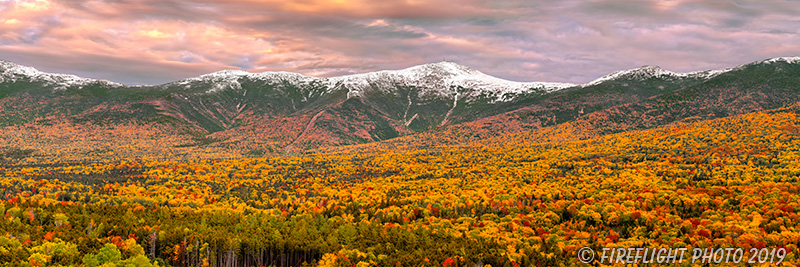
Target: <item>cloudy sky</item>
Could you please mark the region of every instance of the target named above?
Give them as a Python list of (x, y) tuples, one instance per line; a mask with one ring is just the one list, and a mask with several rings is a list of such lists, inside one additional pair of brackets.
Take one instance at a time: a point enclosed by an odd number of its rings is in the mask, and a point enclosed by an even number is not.
[(49, 72), (67, 73), (131, 84), (156, 84), (225, 69), (242, 69), (254, 72), (269, 71), (289, 71), (324, 77), (386, 69), (398, 69), (445, 59), (469, 66), (494, 76), (517, 81), (545, 81), (583, 83), (617, 70), (652, 65), (680, 72), (730, 67), (757, 60), (781, 56), (800, 56), (800, 0), (709, 1), (689, 0), (593, 0), (589, 1), (465, 0), (236, 0), (218, 1), (194, 0), (0, 0), (0, 58)]

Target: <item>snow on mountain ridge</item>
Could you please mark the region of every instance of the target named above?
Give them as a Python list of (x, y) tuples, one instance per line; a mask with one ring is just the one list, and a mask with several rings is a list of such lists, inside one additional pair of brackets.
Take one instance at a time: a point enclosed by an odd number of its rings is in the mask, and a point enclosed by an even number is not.
[(800, 57), (776, 57), (768, 59), (765, 60), (757, 61), (740, 65), (735, 67), (718, 70), (712, 70), (704, 71), (709, 73), (708, 78), (710, 78), (723, 73), (735, 70), (741, 70), (749, 66), (761, 64), (770, 64), (780, 62), (784, 62), (790, 64), (800, 64)]
[(418, 87), (422, 89), (421, 96), (446, 97), (452, 97), (457, 93), (452, 88), (461, 87), (475, 90), (475, 94), (466, 96), (475, 97), (482, 94), (488, 96), (496, 101), (507, 101), (512, 99), (515, 94), (526, 93), (538, 90), (549, 92), (575, 86), (574, 84), (562, 83), (530, 82), (526, 83), (510, 81), (490, 76), (468, 67), (451, 62), (444, 61), (440, 62), (415, 66), (399, 70), (387, 70), (342, 76), (327, 78), (317, 78), (290, 72), (271, 72), (253, 73), (242, 70), (224, 70), (178, 81), (173, 83), (189, 87), (192, 82), (205, 82), (215, 84), (205, 93), (212, 93), (230, 88), (236, 90), (241, 89), (240, 78), (245, 78), (264, 80), (277, 80), (286, 81), (292, 84), (307, 83), (313, 81), (319, 81), (328, 86), (328, 91), (344, 88), (348, 90), (348, 97), (354, 97), (362, 95), (365, 91), (377, 88), (385, 88), (392, 91), (397, 85)]
[(22, 79), (27, 78), (31, 79), (32, 81), (43, 82), (48, 85), (55, 85), (54, 90), (65, 90), (72, 86), (77, 86), (81, 87), (98, 82), (107, 84), (115, 87), (122, 86), (122, 84), (114, 83), (109, 81), (84, 78), (75, 75), (67, 74), (61, 74), (47, 73), (40, 71), (35, 68), (16, 64), (5, 60), (0, 60), (0, 82), (10, 81), (15, 82)]
[(229, 70), (223, 70), (199, 76), (178, 81), (182, 83), (193, 81), (214, 80), (222, 80), (234, 78), (245, 77), (260, 79), (270, 79), (274, 78), (294, 80), (297, 79), (315, 79), (312, 77), (307, 76), (298, 73), (281, 71), (277, 72), (270, 72), (272, 71), (258, 73), (254, 73), (242, 70), (227, 69)]
[(237, 90), (241, 89), (240, 78), (245, 77), (258, 80), (287, 81), (291, 83), (295, 83), (306, 82), (318, 79), (313, 77), (306, 76), (298, 73), (288, 72), (269, 72), (253, 73), (242, 70), (224, 70), (202, 75), (194, 78), (190, 78), (175, 82), (175, 83), (189, 87), (191, 82), (208, 82), (215, 85), (205, 93), (211, 93), (216, 92), (230, 88)]
[[(662, 69), (657, 66), (644, 66), (639, 68), (617, 71), (581, 85), (550, 82), (518, 82), (501, 79), (453, 62), (445, 61), (415, 66), (399, 70), (387, 70), (327, 78), (318, 78), (290, 72), (271, 72), (253, 73), (242, 70), (224, 70), (170, 83), (188, 86), (190, 82), (205, 82), (217, 83), (208, 92), (214, 92), (228, 88), (241, 88), (238, 78), (247, 77), (253, 79), (269, 80), (273, 79), (295, 83), (318, 81), (328, 84), (330, 90), (343, 86), (349, 91), (348, 96), (356, 96), (375, 87), (393, 88), (397, 85), (414, 86), (422, 88), (424, 94), (447, 97), (456, 94), (453, 88), (461, 87), (473, 90), (474, 95), (466, 95), (467, 98), (481, 95), (488, 96), (496, 101), (508, 101), (516, 94), (536, 91), (551, 92), (570, 87), (579, 86), (585, 87), (624, 77), (639, 79), (654, 77), (692, 78), (706, 79), (753, 64), (769, 64), (777, 62), (784, 62), (792, 64), (800, 64), (800, 57), (777, 57), (720, 70), (709, 70), (685, 73), (678, 73)], [(32, 67), (24, 66), (0, 59), (0, 82), (8, 81), (12, 82), (27, 78), (55, 86), (55, 90), (61, 90), (74, 86), (80, 87), (97, 82), (116, 87), (125, 85), (104, 80), (89, 79), (67, 74), (54, 74), (42, 72)]]
[(677, 78), (701, 78), (706, 79), (711, 78), (725, 72), (732, 70), (733, 69), (717, 70), (709, 70), (684, 73), (679, 73), (663, 69), (658, 66), (651, 65), (647, 65), (639, 68), (636, 68), (618, 71), (612, 73), (601, 77), (583, 85), (585, 87), (599, 84), (608, 81), (626, 77), (636, 79), (645, 79), (653, 77), (663, 77), (665, 76)]
[(594, 80), (582, 85), (584, 87), (599, 84), (603, 82), (616, 79), (627, 76), (633, 78), (644, 79), (652, 77), (658, 77), (667, 76), (683, 78), (699, 78), (708, 79), (733, 70), (738, 70), (750, 65), (763, 64), (769, 64), (779, 62), (785, 62), (791, 64), (800, 64), (800, 57), (776, 57), (768, 59), (740, 65), (735, 67), (717, 70), (708, 70), (684, 73), (678, 73), (662, 69), (660, 67), (651, 65), (625, 70), (617, 71)]
[(463, 96), (467, 99), (483, 94), (494, 98), (494, 101), (510, 101), (514, 94), (526, 93), (538, 90), (550, 92), (573, 86), (575, 84), (561, 83), (533, 82), (514, 82), (494, 77), (473, 69), (453, 62), (444, 61), (442, 62), (420, 65), (398, 70), (388, 70), (328, 78), (332, 85), (340, 84), (349, 90), (348, 97), (361, 95), (364, 91), (369, 90), (375, 85), (386, 85), (381, 87), (390, 89), (394, 85), (414, 86), (426, 89), (421, 94), (430, 96), (447, 97), (454, 96), (457, 92), (452, 89), (459, 87), (474, 89), (474, 94)]
[(792, 64), (800, 64), (800, 57), (775, 57), (777, 58), (773, 58), (766, 60), (760, 62), (767, 63), (773, 63), (782, 61), (785, 62)]

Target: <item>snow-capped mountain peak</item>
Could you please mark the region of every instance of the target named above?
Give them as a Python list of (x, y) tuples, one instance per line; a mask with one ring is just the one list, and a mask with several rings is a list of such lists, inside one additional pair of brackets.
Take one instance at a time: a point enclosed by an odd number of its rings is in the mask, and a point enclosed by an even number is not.
[(269, 83), (272, 82), (287, 82), (295, 84), (315, 80), (318, 78), (306, 76), (298, 73), (279, 71), (281, 72), (270, 72), (253, 73), (243, 70), (229, 69), (206, 74), (192, 78), (186, 79), (172, 83), (173, 84), (183, 85), (188, 88), (192, 83), (201, 82), (213, 84), (213, 87), (205, 92), (208, 93), (218, 92), (230, 88), (236, 90), (242, 89), (241, 88), (240, 78), (248, 78), (254, 80), (261, 80)]
[(54, 86), (54, 90), (63, 90), (73, 86), (82, 87), (89, 84), (98, 82), (115, 87), (123, 85), (109, 81), (84, 78), (75, 75), (67, 74), (55, 74), (42, 72), (32, 67), (19, 65), (5, 60), (0, 60), (0, 82), (14, 82), (27, 79), (36, 82), (42, 82), (47, 85)]
[(395, 72), (400, 73), (404, 73), (416, 75), (424, 75), (437, 76), (448, 77), (470, 75), (483, 74), (478, 71), (466, 66), (458, 64), (454, 62), (446, 61), (442, 61), (442, 62), (425, 64), (411, 67), (401, 70)]
[[(515, 82), (494, 77), (468, 67), (449, 61), (419, 65), (399, 70), (390, 70), (328, 78), (333, 85), (341, 85), (349, 90), (348, 96), (357, 96), (379, 84), (378, 88), (393, 88), (393, 85), (398, 85), (422, 88), (421, 97), (452, 97), (456, 96), (468, 99), (483, 95), (497, 101), (508, 101), (516, 94), (538, 91), (549, 92), (575, 86), (574, 84), (562, 83), (530, 82)], [(457, 92), (457, 88), (464, 88), (471, 89), (470, 92)]]
[(637, 68), (629, 69), (625, 70), (617, 71), (594, 80), (586, 84), (586, 86), (594, 85), (599, 84), (604, 82), (621, 78), (641, 79), (645, 79), (653, 77), (670, 76), (677, 76), (676, 73), (669, 71), (663, 69), (658, 66), (651, 65), (647, 65)]
[(773, 58), (762, 61), (763, 63), (767, 63), (784, 62), (792, 64), (800, 64), (800, 57), (775, 57), (777, 58)]
[(255, 73), (237, 69), (228, 69), (202, 75), (197, 77), (185, 79), (179, 82), (194, 81), (210, 81), (232, 79), (237, 79), (242, 77), (246, 77), (256, 79), (292, 79), (313, 78), (299, 73), (281, 71), (277, 72), (269, 71), (265, 72)]
[(32, 67), (29, 67), (16, 64), (15, 63), (3, 60), (0, 60), (0, 69), (2, 69), (2, 76), (7, 77), (12, 75), (25, 76), (32, 77), (45, 74)]
[(642, 66), (642, 67), (619, 71), (614, 72), (610, 74), (601, 77), (583, 85), (585, 87), (599, 84), (608, 81), (623, 78), (639, 80), (643, 80), (656, 77), (657, 78), (691, 78), (708, 79), (731, 70), (733, 69), (699, 71), (695, 72), (681, 73), (675, 72), (663, 69), (658, 66), (650, 65)]
[(626, 70), (617, 71), (594, 80), (588, 83), (581, 85), (585, 87), (599, 84), (607, 81), (621, 78), (638, 79), (645, 79), (654, 77), (695, 78), (708, 79), (733, 70), (738, 70), (750, 65), (765, 64), (769, 64), (779, 62), (783, 62), (791, 64), (800, 64), (800, 57), (777, 57), (745, 64), (736, 67), (717, 70), (709, 70), (684, 73), (678, 73), (666, 70), (659, 67), (650, 65)]
[(231, 69), (226, 69), (228, 70), (223, 70), (203, 75), (199, 76), (202, 78), (213, 78), (222, 77), (241, 76), (245, 76), (250, 74), (252, 73), (243, 70)]
[[(480, 96), (489, 98), (493, 101), (507, 101), (513, 99), (515, 95), (533, 92), (551, 92), (576, 85), (567, 83), (529, 82), (514, 82), (490, 76), (472, 68), (449, 61), (438, 62), (420, 65), (398, 70), (387, 70), (328, 78), (317, 78), (290, 72), (271, 72), (253, 73), (243, 70), (233, 69), (223, 70), (165, 84), (191, 87), (193, 83), (204, 83), (213, 85), (205, 93), (211, 93), (229, 89), (238, 90), (242, 88), (240, 81), (244, 78), (272, 83), (278, 82), (296, 85), (316, 81), (328, 84), (330, 91), (344, 88), (348, 90), (348, 96), (357, 96), (368, 90), (397, 90), (397, 86), (418, 87), (420, 97), (444, 97), (451, 98), (460, 93), (459, 99), (468, 99)], [(44, 73), (33, 68), (19, 65), (6, 61), (0, 61), (0, 82), (27, 79), (53, 86), (56, 91), (74, 86), (83, 86), (97, 81), (116, 87), (123, 85), (100, 80), (82, 78), (74, 75)], [(464, 92), (456, 92), (462, 88)]]

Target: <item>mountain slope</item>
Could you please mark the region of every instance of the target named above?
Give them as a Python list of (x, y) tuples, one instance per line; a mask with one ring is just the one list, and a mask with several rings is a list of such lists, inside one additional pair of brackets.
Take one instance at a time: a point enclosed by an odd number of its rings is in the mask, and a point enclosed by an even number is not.
[[(152, 136), (177, 136), (167, 143), (178, 148), (223, 151), (257, 155), (300, 151), (317, 148), (374, 142), (419, 133), (416, 137), (404, 138), (422, 145), (468, 142), (568, 123), (591, 135), (650, 128), (676, 122), (709, 119), (787, 106), (800, 101), (800, 60), (796, 58), (773, 58), (724, 70), (687, 73), (677, 73), (651, 66), (615, 72), (583, 85), (548, 83), (521, 83), (502, 80), (451, 62), (428, 64), (395, 71), (384, 71), (330, 78), (318, 78), (285, 72), (252, 73), (228, 70), (160, 85), (130, 86), (60, 74), (48, 74), (7, 62), (0, 63), (0, 127), (43, 127), (93, 125), (111, 131), (121, 125), (158, 129)], [(19, 137), (4, 138), (21, 144)]]
[(540, 136), (539, 129), (568, 124), (570, 131), (580, 132), (580, 136), (588, 137), (611, 133), (651, 128), (673, 123), (711, 119), (790, 106), (800, 101), (800, 56), (763, 60), (720, 71), (707, 71), (684, 74), (671, 72), (650, 66), (613, 73), (589, 83), (540, 96), (529, 96), (518, 99), (516, 103), (525, 105), (518, 109), (406, 138), (396, 141), (396, 146), (407, 146), (464, 143), (485, 140), (490, 140), (510, 134), (532, 134), (534, 142)]
[(166, 123), (199, 141), (188, 146), (214, 143), (233, 145), (243, 139), (241, 135), (252, 137), (255, 148), (270, 151), (302, 149), (312, 147), (362, 143), (383, 140), (447, 125), (470, 121), (516, 108), (517, 99), (530, 95), (541, 95), (574, 85), (559, 83), (522, 83), (503, 80), (451, 62), (428, 64), (395, 71), (386, 71), (330, 78), (318, 78), (285, 72), (252, 73), (234, 70), (222, 71), (160, 85), (130, 86), (60, 74), (50, 74), (4, 61), (0, 66), (2, 81), (0, 85), (0, 126), (64, 122), (109, 125), (130, 122), (141, 124)]

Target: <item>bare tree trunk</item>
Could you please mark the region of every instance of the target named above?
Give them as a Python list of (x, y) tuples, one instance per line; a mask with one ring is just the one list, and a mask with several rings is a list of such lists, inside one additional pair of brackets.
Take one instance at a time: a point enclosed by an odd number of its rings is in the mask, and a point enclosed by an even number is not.
[(264, 266), (263, 261), (263, 254), (264, 250), (263, 249), (259, 249), (258, 256), (257, 265), (260, 267), (260, 266)]
[(187, 266), (187, 257), (188, 251), (186, 250), (187, 246), (186, 236), (185, 238), (184, 236), (182, 243), (183, 254), (182, 256), (184, 257), (179, 258), (180, 262), (179, 264), (183, 266)]
[(150, 237), (150, 250), (151, 258), (154, 259), (156, 258), (156, 243), (157, 235), (155, 231), (153, 231)]

